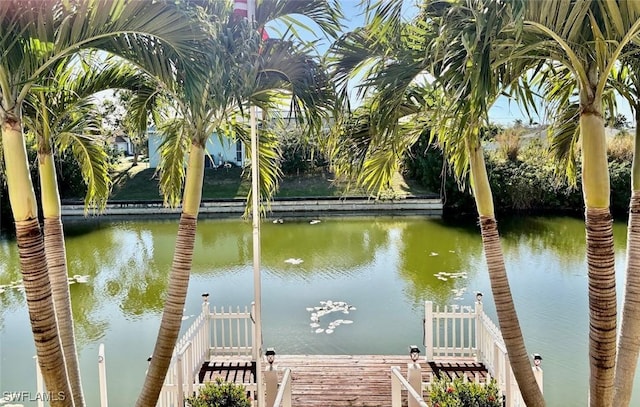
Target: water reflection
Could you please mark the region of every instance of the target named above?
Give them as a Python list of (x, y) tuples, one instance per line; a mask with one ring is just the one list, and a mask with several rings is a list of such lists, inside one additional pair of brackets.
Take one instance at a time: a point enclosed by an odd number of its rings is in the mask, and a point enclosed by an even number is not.
[[(445, 224), (439, 221), (417, 219), (412, 222), (403, 223), (401, 234), (398, 238), (398, 250), (401, 256), (399, 274), (408, 283), (404, 292), (413, 300), (416, 307), (422, 307), (424, 301), (428, 299), (442, 305), (450, 303), (454, 290), (468, 288), (467, 281), (478, 272), (474, 259), (481, 254), (482, 248), (479, 234), (469, 233), (473, 228), (466, 228), (464, 233), (460, 233), (460, 228), (450, 228)], [(439, 273), (465, 273), (464, 277), (438, 279)], [(474, 294), (467, 289), (467, 297)]]
[[(264, 342), (284, 353), (404, 353), (408, 344), (422, 342), (423, 300), (444, 304), (471, 305), (476, 290), (485, 292), (485, 309), (495, 317), (477, 220), (447, 221), (418, 218), (377, 218), (330, 219), (311, 225), (308, 220), (286, 221), (282, 224), (263, 223), (262, 232)], [(95, 358), (99, 342), (107, 344), (110, 372), (109, 387), (119, 389), (113, 396), (113, 405), (132, 405), (139, 390), (158, 327), (178, 228), (176, 220), (66, 224), (65, 233), (70, 274), (90, 275), (89, 283), (71, 285), (73, 311), (89, 400), (95, 400)], [(584, 225), (581, 219), (532, 217), (501, 220), (499, 224), (512, 291), (528, 346), (545, 357), (545, 393), (549, 405), (584, 405), (586, 401), (568, 398), (567, 393), (585, 395), (587, 380), (587, 302)], [(198, 224), (192, 274), (185, 313), (191, 315), (199, 312), (201, 292), (211, 292), (214, 305), (247, 305), (252, 299), (252, 230), (249, 222), (230, 220), (201, 220)], [(21, 390), (34, 379), (31, 358), (34, 352), (22, 292), (15, 290), (0, 294), (0, 390)], [(354, 322), (328, 335), (318, 335), (310, 326), (307, 308), (324, 300), (345, 301), (358, 307), (348, 318)], [(20, 278), (15, 241), (0, 241), (0, 285)], [(624, 267), (625, 225), (621, 222), (614, 225), (620, 289)], [(466, 278), (437, 279), (441, 272), (466, 272)], [(289, 257), (302, 259), (300, 264), (284, 263)], [(468, 289), (460, 300), (452, 290)]]
[[(278, 224), (266, 223), (262, 228), (262, 264), (272, 273), (281, 277), (294, 276), (300, 277), (317, 276), (318, 272), (325, 274), (327, 278), (333, 278), (338, 274), (351, 274), (359, 268), (371, 263), (379, 250), (388, 243), (388, 231), (391, 225), (379, 222), (372, 218), (364, 218), (345, 222), (338, 219), (329, 219), (320, 223), (312, 224), (307, 220)], [(293, 258), (303, 260), (301, 264), (286, 264), (285, 260)]]

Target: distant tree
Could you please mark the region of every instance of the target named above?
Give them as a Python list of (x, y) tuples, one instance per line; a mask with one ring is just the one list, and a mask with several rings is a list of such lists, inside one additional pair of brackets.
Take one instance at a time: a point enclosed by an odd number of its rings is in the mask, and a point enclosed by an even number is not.
[(627, 117), (623, 114), (616, 114), (616, 115), (608, 117), (607, 122), (608, 125), (616, 129), (624, 129), (629, 127), (630, 123)]

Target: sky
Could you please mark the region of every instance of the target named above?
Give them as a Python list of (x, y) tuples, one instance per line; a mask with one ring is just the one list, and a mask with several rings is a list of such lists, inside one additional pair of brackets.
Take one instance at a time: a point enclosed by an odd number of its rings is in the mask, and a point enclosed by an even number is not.
[[(489, 117), (491, 122), (504, 126), (509, 126), (514, 124), (516, 120), (520, 120), (526, 125), (531, 122), (544, 124), (550, 121), (543, 112), (540, 116), (535, 116), (530, 119), (517, 104), (505, 97), (500, 97), (489, 111)], [(361, 0), (344, 0), (339, 2), (345, 17), (345, 32), (350, 31), (357, 27), (364, 25), (364, 16), (362, 12)], [(629, 121), (633, 126), (634, 117), (627, 102), (620, 98), (618, 99), (618, 113), (626, 116)], [(404, 14), (406, 18), (410, 18), (417, 11), (416, 0), (405, 0), (405, 10)], [(328, 40), (324, 39), (318, 48), (320, 52), (324, 52), (330, 43)], [(304, 36), (308, 39), (318, 39), (315, 33), (305, 33)]]

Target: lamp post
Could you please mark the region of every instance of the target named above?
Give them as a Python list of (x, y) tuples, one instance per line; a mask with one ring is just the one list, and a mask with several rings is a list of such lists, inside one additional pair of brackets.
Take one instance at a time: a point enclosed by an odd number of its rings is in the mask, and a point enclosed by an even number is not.
[(542, 393), (543, 391), (543, 371), (541, 367), (542, 357), (539, 353), (535, 353), (532, 355), (533, 359), (534, 367), (533, 365), (534, 376), (539, 387)]
[(534, 365), (534, 366), (538, 367), (541, 365), (542, 359), (541, 355), (537, 353), (535, 353), (531, 356), (533, 357)]
[(276, 353), (274, 349), (275, 348), (267, 348), (265, 354), (267, 361), (268, 362), (270, 367), (269, 370), (273, 370), (273, 364), (275, 360), (275, 357)]
[[(412, 362), (408, 363), (407, 376), (407, 380), (413, 389), (422, 397), (422, 377), (421, 366), (417, 363), (420, 356), (420, 349), (415, 345), (409, 345), (409, 355)], [(419, 407), (420, 403), (412, 397), (409, 397), (408, 402), (408, 407)]]
[(412, 345), (410, 346), (409, 347), (409, 352), (411, 360), (415, 363), (418, 361), (420, 354), (420, 350), (416, 345)]
[(273, 365), (275, 358), (276, 353), (274, 348), (267, 348), (265, 352), (265, 356), (269, 367), (264, 373), (266, 392), (266, 406), (269, 407), (274, 405), (278, 390), (278, 378), (277, 371)]

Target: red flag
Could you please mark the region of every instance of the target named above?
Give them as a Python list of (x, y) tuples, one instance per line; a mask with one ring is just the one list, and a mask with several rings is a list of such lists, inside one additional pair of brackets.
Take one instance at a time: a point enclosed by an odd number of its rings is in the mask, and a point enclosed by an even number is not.
[(248, 16), (248, 0), (234, 0), (233, 11), (234, 16), (241, 18), (247, 18)]

